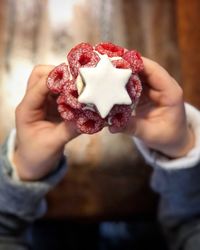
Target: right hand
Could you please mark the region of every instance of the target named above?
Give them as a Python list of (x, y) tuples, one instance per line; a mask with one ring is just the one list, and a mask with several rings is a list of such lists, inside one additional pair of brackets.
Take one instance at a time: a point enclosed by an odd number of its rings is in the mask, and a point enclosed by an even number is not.
[(141, 76), (143, 79), (143, 91), (138, 105), (136, 108), (136, 116), (132, 117), (127, 127), (124, 132), (139, 138), (141, 140), (149, 147), (173, 158), (181, 157), (188, 153), (190, 149), (194, 146), (194, 138), (193, 133), (187, 123), (183, 98), (183, 91), (176, 81), (169, 75), (167, 71), (158, 64), (146, 58), (143, 58), (144, 66), (144, 71)]

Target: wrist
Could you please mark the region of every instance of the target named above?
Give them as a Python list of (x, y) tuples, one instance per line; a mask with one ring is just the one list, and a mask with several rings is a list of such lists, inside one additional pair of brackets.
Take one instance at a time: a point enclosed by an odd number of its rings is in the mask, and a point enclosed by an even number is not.
[(157, 150), (168, 157), (173, 158), (179, 158), (183, 157), (188, 154), (190, 150), (194, 147), (195, 143), (195, 137), (193, 132), (191, 128), (188, 126), (186, 129), (186, 130), (180, 138), (180, 139), (174, 142), (173, 144), (162, 147), (159, 147)]
[(13, 157), (13, 161), (18, 178), (22, 181), (38, 181), (48, 175), (56, 169), (62, 157), (63, 153), (61, 152), (58, 153), (53, 156), (49, 157), (46, 161), (45, 159), (35, 162), (34, 160), (27, 159), (22, 155), (18, 149), (14, 152)]
[(14, 153), (13, 157), (13, 161), (15, 168), (16, 173), (18, 177), (21, 181), (35, 181), (38, 179), (36, 178), (34, 173), (31, 173), (29, 164), (25, 163), (23, 159), (23, 157), (21, 157), (17, 149)]

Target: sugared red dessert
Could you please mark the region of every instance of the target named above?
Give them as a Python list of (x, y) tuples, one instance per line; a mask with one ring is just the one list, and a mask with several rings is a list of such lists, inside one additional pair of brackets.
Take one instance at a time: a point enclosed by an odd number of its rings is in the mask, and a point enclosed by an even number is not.
[(50, 73), (47, 80), (47, 85), (52, 92), (58, 94), (58, 110), (62, 118), (67, 121), (74, 121), (78, 131), (82, 133), (92, 134), (100, 131), (103, 127), (108, 126), (110, 130), (120, 131), (126, 126), (139, 99), (142, 89), (141, 82), (138, 75), (143, 69), (143, 63), (140, 54), (134, 50), (130, 51), (120, 46), (109, 43), (102, 43), (98, 44), (94, 47), (88, 43), (81, 43), (71, 49), (67, 56), (67, 63), (63, 63), (53, 69)]

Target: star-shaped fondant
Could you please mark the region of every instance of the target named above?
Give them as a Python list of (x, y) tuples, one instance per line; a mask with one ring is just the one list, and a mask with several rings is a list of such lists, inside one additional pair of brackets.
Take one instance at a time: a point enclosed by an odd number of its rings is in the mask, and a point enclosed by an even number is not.
[(112, 64), (107, 55), (103, 55), (95, 68), (80, 68), (80, 74), (82, 78), (85, 85), (83, 91), (78, 98), (79, 102), (87, 104), (94, 104), (99, 112), (102, 118), (105, 118), (109, 113), (112, 108), (116, 104), (121, 104), (130, 105), (132, 102), (130, 97), (126, 89), (126, 85), (131, 75), (132, 71), (129, 69), (123, 69), (115, 68)]

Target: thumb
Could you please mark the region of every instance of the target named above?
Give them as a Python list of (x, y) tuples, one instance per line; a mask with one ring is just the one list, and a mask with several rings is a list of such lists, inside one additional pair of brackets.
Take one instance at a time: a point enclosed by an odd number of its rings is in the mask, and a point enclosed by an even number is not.
[(73, 139), (80, 135), (77, 131), (76, 128), (75, 123), (71, 121), (67, 121), (67, 122), (64, 121), (60, 123), (57, 127), (55, 132), (57, 140), (62, 144), (60, 145), (63, 145), (67, 143)]

